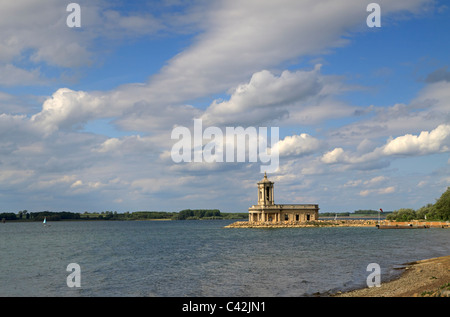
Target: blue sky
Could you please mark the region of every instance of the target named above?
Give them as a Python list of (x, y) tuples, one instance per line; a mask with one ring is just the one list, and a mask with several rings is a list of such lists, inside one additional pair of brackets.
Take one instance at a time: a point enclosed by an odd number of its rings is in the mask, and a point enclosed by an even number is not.
[(377, 1), (381, 8), (381, 28), (369, 28), (366, 23), (368, 1), (351, 0), (335, 1), (238, 1), (170, 0), (148, 1), (79, 1), (82, 24), (80, 28), (69, 28), (66, 23), (68, 2), (57, 0), (24, 0), (0, 4), (0, 187), (1, 211), (22, 210), (116, 211), (155, 210), (176, 211), (187, 208), (218, 208), (224, 212), (245, 212), (256, 200), (256, 182), (262, 178), (259, 163), (174, 163), (169, 154), (174, 143), (170, 135), (176, 125), (193, 129), (193, 119), (202, 117), (205, 127), (280, 127), (280, 167), (268, 177), (275, 182), (275, 203), (318, 203), (323, 213), (363, 209), (393, 210), (404, 207), (418, 208), (437, 199), (450, 183), (450, 18), (450, 6), (444, 1), (422, 0)]

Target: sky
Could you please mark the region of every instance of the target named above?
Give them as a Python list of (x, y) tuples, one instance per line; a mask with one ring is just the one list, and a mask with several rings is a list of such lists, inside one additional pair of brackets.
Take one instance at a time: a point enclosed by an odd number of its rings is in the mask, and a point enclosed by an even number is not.
[[(350, 212), (361, 209), (394, 210), (401, 208), (419, 208), (438, 199), (450, 182), (450, 6), (445, 0), (379, 0), (381, 27), (370, 27), (367, 22), (369, 1), (359, 0), (225, 0), (221, 1), (191, 0), (128, 1), (78, 0), (80, 11), (67, 10), (70, 0), (17, 0), (0, 2), (0, 212), (37, 211), (178, 211), (184, 209), (219, 209), (223, 212), (246, 212), (250, 206), (257, 203), (257, 182), (263, 178), (263, 162), (246, 159), (242, 162), (219, 161), (175, 162), (170, 154), (179, 140), (172, 137), (176, 127), (185, 128), (194, 135), (194, 119), (201, 119), (203, 129), (214, 127), (225, 133), (227, 127), (279, 128), (279, 139), (272, 144), (268, 135), (268, 146), (279, 154), (279, 168), (267, 175), (275, 184), (275, 203), (319, 204), (320, 212)], [(202, 146), (212, 140), (204, 138)], [(80, 27), (69, 22), (80, 21)]]

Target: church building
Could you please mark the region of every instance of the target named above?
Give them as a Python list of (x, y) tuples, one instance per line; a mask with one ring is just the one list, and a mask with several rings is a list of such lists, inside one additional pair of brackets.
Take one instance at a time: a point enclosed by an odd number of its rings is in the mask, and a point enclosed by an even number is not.
[(274, 204), (274, 182), (269, 181), (265, 172), (264, 179), (257, 183), (258, 189), (258, 204), (249, 208), (249, 222), (255, 223), (270, 222), (274, 223), (291, 222), (306, 222), (316, 220), (318, 220), (318, 211), (319, 209), (318, 204)]

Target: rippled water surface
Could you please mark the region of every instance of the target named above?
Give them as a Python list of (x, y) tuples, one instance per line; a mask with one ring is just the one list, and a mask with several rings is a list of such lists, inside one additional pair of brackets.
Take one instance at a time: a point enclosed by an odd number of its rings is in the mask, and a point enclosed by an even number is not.
[[(54, 222), (45, 228), (41, 223), (0, 223), (0, 296), (309, 296), (318, 292), (323, 293), (365, 286), (368, 274), (366, 270), (369, 263), (380, 264), (382, 282), (394, 277), (400, 271), (395, 269), (407, 262), (450, 254), (450, 229), (380, 230), (373, 228), (297, 228), (275, 229), (225, 229), (224, 226), (232, 222), (223, 220), (211, 221), (98, 221)], [(81, 269), (81, 288), (69, 288), (65, 280), (69, 274), (66, 270), (68, 263), (78, 263)]]

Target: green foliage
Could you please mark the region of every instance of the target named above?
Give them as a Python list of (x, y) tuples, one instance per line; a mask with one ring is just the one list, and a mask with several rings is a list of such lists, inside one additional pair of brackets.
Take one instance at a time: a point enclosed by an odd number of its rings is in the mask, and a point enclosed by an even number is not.
[(427, 205), (420, 208), (416, 211), (416, 214), (417, 218), (415, 219), (423, 219), (427, 218), (427, 220), (434, 218), (432, 216), (432, 215), (434, 212), (434, 205), (432, 204), (427, 204)]
[(333, 212), (323, 212), (325, 213), (321, 213), (320, 212), (319, 217), (334, 217), (337, 213), (338, 217), (350, 216), (350, 212), (337, 212), (339, 213)]
[(48, 221), (70, 220), (73, 220), (80, 219), (80, 215), (79, 213), (67, 212), (66, 211), (60, 212), (42, 211), (40, 212), (31, 212), (30, 214), (30, 218), (34, 221), (43, 221), (45, 217)]
[(20, 211), (16, 214), (11, 212), (0, 213), (0, 221), (3, 219), (8, 220), (31, 221), (43, 221), (45, 217), (49, 221), (72, 220), (156, 220), (174, 220), (197, 219), (248, 219), (248, 213), (226, 213), (222, 214), (219, 209), (199, 209), (195, 210), (187, 209), (179, 212), (151, 211), (142, 211), (118, 213), (117, 211), (109, 211), (95, 212), (91, 213), (86, 211), (82, 213), (76, 213), (63, 211), (59, 212), (44, 211), (36, 212)]
[(7, 212), (5, 213), (0, 213), (0, 220), (4, 219), (7, 220), (16, 220), (17, 218), (16, 214), (11, 212)]
[(221, 213), (222, 219), (248, 219), (249, 215), (248, 212), (244, 212), (246, 213)]
[(417, 218), (416, 212), (412, 209), (407, 208), (403, 208), (393, 212), (392, 214), (387, 215), (386, 219), (388, 220), (405, 221), (409, 221)]
[(353, 212), (355, 213), (353, 214), (364, 214), (377, 215), (379, 211), (377, 210), (357, 210)]
[(447, 189), (436, 202), (433, 209), (429, 215), (435, 219), (445, 221), (450, 220), (450, 187), (447, 188)]
[(415, 211), (412, 209), (400, 209), (387, 216), (386, 219), (390, 220), (403, 221), (409, 221), (415, 219), (421, 219), (443, 221), (450, 221), (450, 186), (447, 189), (436, 202), (435, 204), (428, 204)]
[(177, 220), (182, 220), (199, 219), (206, 218), (217, 218), (221, 217), (220, 210), (216, 209), (199, 209), (195, 210), (188, 209), (184, 210), (181, 210), (178, 214)]
[(124, 218), (129, 219), (133, 219), (140, 220), (145, 219), (149, 220), (154, 219), (171, 219), (177, 214), (175, 213), (170, 212), (154, 211), (136, 211), (138, 212), (133, 212), (130, 214), (125, 213), (126, 217)]

